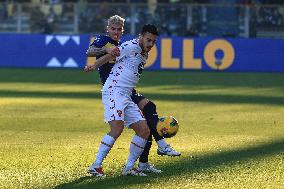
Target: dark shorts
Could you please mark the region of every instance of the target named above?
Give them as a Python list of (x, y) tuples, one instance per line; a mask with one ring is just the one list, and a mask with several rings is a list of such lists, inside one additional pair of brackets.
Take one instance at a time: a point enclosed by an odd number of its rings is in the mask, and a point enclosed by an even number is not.
[(145, 97), (142, 95), (138, 93), (137, 92), (134, 88), (132, 92), (131, 98), (134, 103), (138, 105), (138, 103), (142, 100), (146, 98), (147, 97)]

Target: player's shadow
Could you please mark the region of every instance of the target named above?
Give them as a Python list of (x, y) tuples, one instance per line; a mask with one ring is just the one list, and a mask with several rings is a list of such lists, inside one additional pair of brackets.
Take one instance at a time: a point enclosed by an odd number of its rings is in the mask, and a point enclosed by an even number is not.
[(88, 92), (75, 92), (77, 91), (68, 92), (59, 90), (57, 91), (30, 91), (6, 90), (1, 90), (0, 88), (0, 97), (24, 97), (43, 98), (62, 98), (66, 99), (70, 98), (89, 99), (101, 99), (101, 92), (94, 92), (96, 91)]
[[(148, 93), (143, 93), (144, 96), (152, 100), (165, 101), (171, 101), (194, 102), (217, 103), (223, 103), (232, 104), (236, 103), (247, 104), (257, 104), (272, 105), (276, 105), (280, 106), (284, 105), (284, 97), (278, 96), (265, 96), (251, 95), (217, 94), (204, 94), (200, 93), (184, 94), (174, 94), (156, 93), (152, 93), (146, 92)], [(72, 91), (74, 92), (56, 91), (26, 91), (4, 90), (0, 90), (0, 97), (22, 97), (45, 98), (63, 98), (65, 99), (69, 98), (90, 99), (101, 99), (101, 93), (96, 91), (86, 92), (78, 92)]]
[[(253, 88), (272, 87), (284, 90), (284, 78), (282, 73), (262, 73), (220, 72), (204, 72), (182, 71), (167, 71), (147, 71), (143, 72), (139, 86), (170, 86), (174, 89), (177, 85), (185, 89), (189, 87), (210, 87), (212, 86), (220, 88), (225, 87), (244, 87)], [(3, 68), (0, 72), (0, 83), (31, 83), (54, 84), (96, 84), (100, 85), (100, 80), (97, 73), (85, 73), (81, 70), (67, 69), (24, 69), (26, 70), (15, 68), (7, 69)]]
[(169, 86), (174, 89), (177, 85), (185, 89), (188, 87), (193, 88), (193, 87), (200, 88), (212, 88), (210, 87), (219, 88), (227, 87), (232, 88), (239, 87), (256, 88), (256, 89), (269, 87), (270, 88), (276, 88), (284, 90), (284, 75), (281, 73), (263, 73), (229, 72), (200, 72), (166, 71), (161, 72), (157, 72), (157, 74), (154, 72), (147, 72), (142, 74), (141, 81), (139, 82), (139, 86)]
[(76, 180), (56, 186), (55, 189), (72, 188), (105, 188), (107, 185), (107, 188), (123, 188), (128, 187), (132, 185), (143, 184), (155, 182), (160, 178), (169, 178), (173, 176), (177, 178), (184, 175), (197, 173), (205, 171), (208, 169), (219, 169), (220, 166), (224, 167), (225, 166), (230, 167), (239, 164), (245, 163), (248, 161), (252, 161), (255, 159), (268, 157), (277, 154), (284, 154), (284, 139), (256, 146), (238, 149), (210, 154), (195, 158), (187, 157), (182, 156), (177, 162), (173, 163), (172, 162), (162, 167), (164, 173), (160, 174), (152, 174), (146, 177), (122, 177), (124, 176), (108, 177), (101, 179), (93, 178), (88, 176), (82, 177)]
[[(273, 74), (265, 73), (217, 73), (189, 72), (167, 71), (161, 72), (145, 72), (142, 76), (142, 80), (139, 85), (141, 88), (141, 93), (148, 98), (152, 100), (173, 101), (201, 102), (212, 103), (230, 103), (276, 105), (284, 106), (284, 79), (283, 74), (277, 73)], [(0, 71), (0, 82), (10, 83), (17, 82), (25, 83), (60, 84), (72, 85), (75, 84), (95, 84), (100, 85), (99, 82), (98, 74), (90, 73), (85, 73), (80, 70), (63, 70), (57, 69), (53, 70), (45, 69), (28, 69), (24, 71), (21, 69), (4, 69), (4, 71)], [(58, 90), (59, 91), (40, 91), (22, 90), (0, 89), (0, 97), (23, 97), (46, 98), (66, 98), (101, 99), (101, 93), (98, 91), (81, 91), (83, 92)], [(229, 89), (235, 87), (245, 87), (245, 89), (255, 89), (266, 88), (274, 92), (277, 96), (262, 95), (260, 90), (259, 94), (229, 94), (223, 93), (222, 89)], [(144, 92), (143, 87), (154, 87), (158, 85), (158, 88), (152, 91)], [(209, 90), (205, 93), (202, 93), (204, 89)], [(215, 93), (209, 93), (212, 88)], [(188, 91), (185, 93), (178, 93), (180, 91)], [(175, 91), (176, 93), (168, 93), (168, 91)], [(155, 93), (158, 91), (162, 91), (162, 93)]]
[(236, 104), (234, 103), (241, 104), (255, 104), (274, 105), (280, 105), (280, 106), (284, 105), (284, 96), (273, 96), (249, 95), (227, 94), (204, 94), (200, 93), (186, 94), (169, 94), (149, 93), (145, 93), (145, 96), (151, 98), (149, 99), (157, 100), (174, 101), (195, 102), (215, 103)]

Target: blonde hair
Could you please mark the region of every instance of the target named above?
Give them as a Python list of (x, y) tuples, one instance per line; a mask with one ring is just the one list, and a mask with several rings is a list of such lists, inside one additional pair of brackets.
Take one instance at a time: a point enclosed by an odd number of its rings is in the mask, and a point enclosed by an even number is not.
[(107, 23), (108, 27), (109, 25), (118, 23), (122, 25), (123, 27), (124, 25), (124, 23), (125, 19), (117, 15), (113, 15), (115, 16), (111, 16), (108, 20)]

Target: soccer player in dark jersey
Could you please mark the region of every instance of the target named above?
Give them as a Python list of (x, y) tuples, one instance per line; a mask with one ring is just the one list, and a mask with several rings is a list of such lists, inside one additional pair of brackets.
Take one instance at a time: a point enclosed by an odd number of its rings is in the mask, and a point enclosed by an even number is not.
[[(109, 58), (108, 54), (116, 56), (119, 52), (115, 49), (120, 43), (120, 39), (122, 35), (123, 31), (124, 23), (124, 19), (117, 15), (108, 18), (107, 29), (107, 35), (100, 35), (96, 36), (94, 41), (89, 47), (86, 53), (88, 57), (95, 57), (99, 62), (100, 67), (98, 69), (101, 81), (103, 85), (106, 81), (110, 73), (115, 62)], [(156, 105), (151, 101), (146, 98), (140, 94), (133, 90), (131, 98), (132, 98), (133, 102), (137, 104), (140, 109), (143, 113), (151, 132), (151, 134), (145, 147), (143, 152), (140, 157), (138, 166), (142, 171), (147, 172), (153, 172), (160, 173), (161, 171), (149, 163), (148, 159), (149, 153), (152, 143), (152, 135), (159, 146), (157, 150), (158, 155), (178, 156), (182, 155), (173, 149), (168, 143), (166, 143), (165, 139), (158, 134), (156, 128), (158, 121), (158, 115), (156, 109)], [(91, 71), (95, 69), (92, 64), (85, 67), (85, 71)]]

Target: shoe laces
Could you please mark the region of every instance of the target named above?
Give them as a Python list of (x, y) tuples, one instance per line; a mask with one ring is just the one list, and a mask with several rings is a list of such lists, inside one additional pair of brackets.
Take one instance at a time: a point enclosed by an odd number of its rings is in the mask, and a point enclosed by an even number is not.
[(174, 151), (172, 147), (168, 144), (169, 145), (166, 145), (164, 149), (167, 151)]

